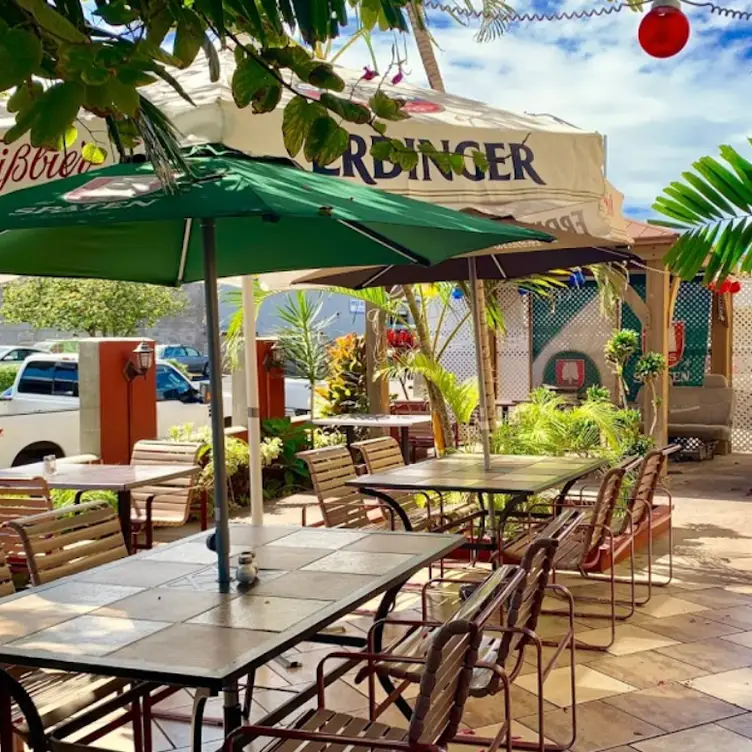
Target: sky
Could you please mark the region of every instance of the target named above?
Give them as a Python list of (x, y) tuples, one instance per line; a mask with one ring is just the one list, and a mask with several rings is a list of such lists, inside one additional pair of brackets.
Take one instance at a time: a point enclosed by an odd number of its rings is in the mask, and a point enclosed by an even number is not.
[[(628, 10), (599, 19), (516, 24), (502, 37), (481, 44), (474, 39), (478, 27), (462, 27), (446, 15), (431, 13), (429, 21), (447, 91), (513, 111), (533, 113), (550, 113), (577, 126), (607, 135), (607, 177), (625, 196), (625, 214), (642, 219), (655, 216), (650, 207), (657, 195), (700, 157), (717, 154), (719, 144), (731, 144), (752, 162), (747, 139), (752, 133), (752, 22), (732, 21), (684, 4), (693, 31), (684, 50), (672, 59), (660, 60), (647, 56), (636, 41), (641, 14)], [(511, 3), (516, 12), (573, 10), (603, 5), (596, 0), (535, 0), (522, 4)], [(428, 85), (412, 38), (399, 37), (401, 46), (407, 42), (406, 80), (417, 85)], [(371, 63), (366, 44), (356, 42), (337, 61), (356, 69)], [(379, 66), (389, 65), (394, 34), (379, 34), (374, 42)], [(737, 0), (727, 0), (728, 6), (748, 11), (752, 6)]]

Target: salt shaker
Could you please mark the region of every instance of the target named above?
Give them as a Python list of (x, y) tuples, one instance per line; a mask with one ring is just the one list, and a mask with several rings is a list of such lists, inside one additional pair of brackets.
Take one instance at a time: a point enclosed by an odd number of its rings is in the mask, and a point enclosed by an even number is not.
[(53, 453), (53, 455), (48, 455), (43, 457), (44, 474), (49, 475), (56, 473), (56, 457)]
[(245, 584), (251, 584), (257, 579), (259, 568), (253, 551), (243, 551), (238, 558), (238, 564), (236, 570), (236, 579), (238, 583)]

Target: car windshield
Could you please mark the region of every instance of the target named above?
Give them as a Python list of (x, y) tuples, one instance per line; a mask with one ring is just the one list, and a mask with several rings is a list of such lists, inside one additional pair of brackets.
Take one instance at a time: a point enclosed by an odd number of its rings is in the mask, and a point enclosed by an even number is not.
[(177, 395), (182, 395), (192, 390), (192, 387), (188, 381), (174, 369), (164, 364), (158, 364), (156, 371), (156, 383), (157, 397), (160, 401), (166, 399), (166, 393), (171, 392)]

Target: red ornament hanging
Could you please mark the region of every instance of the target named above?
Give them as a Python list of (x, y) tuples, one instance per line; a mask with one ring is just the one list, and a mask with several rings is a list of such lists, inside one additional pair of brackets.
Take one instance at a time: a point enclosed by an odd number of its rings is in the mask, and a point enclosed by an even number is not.
[(731, 294), (736, 294), (740, 292), (741, 290), (741, 284), (739, 280), (733, 280), (731, 283), (730, 290), (729, 290)]
[(639, 27), (638, 40), (643, 50), (648, 54), (657, 58), (666, 58), (674, 56), (684, 48), (690, 36), (690, 25), (686, 15), (682, 12), (680, 0), (653, 0), (652, 7), (642, 20)]

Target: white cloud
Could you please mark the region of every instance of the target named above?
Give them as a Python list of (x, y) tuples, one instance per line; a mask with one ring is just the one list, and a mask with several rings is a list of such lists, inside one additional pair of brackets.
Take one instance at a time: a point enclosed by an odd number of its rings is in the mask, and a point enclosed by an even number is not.
[[(598, 131), (608, 136), (608, 176), (626, 196), (627, 207), (644, 214), (660, 190), (702, 155), (716, 154), (719, 143), (746, 144), (752, 113), (752, 60), (744, 60), (751, 46), (740, 34), (747, 31), (747, 24), (701, 13), (686, 5), (693, 31), (686, 49), (674, 58), (662, 61), (649, 58), (637, 44), (637, 30), (641, 15), (628, 11), (593, 20), (514, 25), (506, 36), (482, 45), (473, 40), (475, 30), (455, 25), (431, 28), (439, 47), (437, 54), (447, 91), (514, 111), (550, 113), (583, 128)], [(343, 54), (340, 63), (357, 69), (370, 61), (365, 45), (356, 44)], [(410, 83), (427, 84), (416, 48), (410, 39), (408, 44)], [(377, 58), (382, 66), (389, 64), (392, 35), (381, 35), (376, 41)], [(592, 0), (563, 0), (557, 8), (569, 10), (592, 6)]]

